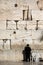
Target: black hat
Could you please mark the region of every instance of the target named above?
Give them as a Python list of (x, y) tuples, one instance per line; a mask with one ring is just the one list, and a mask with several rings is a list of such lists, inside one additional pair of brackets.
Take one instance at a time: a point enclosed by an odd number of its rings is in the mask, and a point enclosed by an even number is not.
[(26, 45), (29, 46), (29, 44)]

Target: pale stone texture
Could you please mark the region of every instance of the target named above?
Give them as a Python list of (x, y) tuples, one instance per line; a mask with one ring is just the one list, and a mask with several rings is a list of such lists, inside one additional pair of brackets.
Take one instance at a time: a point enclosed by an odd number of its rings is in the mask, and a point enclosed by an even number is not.
[[(23, 59), (22, 52), (22, 51), (27, 43), (30, 44), (30, 45), (32, 49), (32, 53), (34, 54), (33, 57), (35, 54), (36, 51), (36, 57), (39, 52), (39, 55), (41, 55), (42, 58), (43, 56), (43, 50), (42, 52), (43, 48), (43, 39), (41, 42), (40, 39), (42, 35), (43, 37), (43, 9), (41, 12), (39, 9), (37, 4), (37, 0), (0, 0), (0, 60), (10, 60), (11, 62), (11, 60), (15, 61), (22, 60)], [(23, 10), (25, 10), (25, 12), (24, 21), (23, 19)], [(27, 20), (27, 10), (28, 10), (28, 14), (29, 20)], [(17, 2), (18, 7), (15, 7), (15, 5)], [(37, 26), (37, 21), (35, 20), (39, 20), (38, 24)], [(19, 20), (18, 21), (16, 24), (15, 20)], [(38, 25), (38, 30), (36, 30), (36, 28)], [(29, 8), (29, 10), (27, 9)], [(39, 56), (37, 57), (39, 58)]]

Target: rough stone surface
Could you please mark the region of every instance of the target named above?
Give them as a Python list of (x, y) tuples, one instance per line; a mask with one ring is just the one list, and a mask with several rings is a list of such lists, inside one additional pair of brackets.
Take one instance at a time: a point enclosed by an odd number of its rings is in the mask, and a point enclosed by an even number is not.
[[(40, 39), (42, 38), (43, 34), (43, 10), (40, 10), (39, 6), (40, 8), (39, 4), (40, 4), (42, 9), (43, 9), (43, 4), (42, 6), (43, 2), (42, 0), (38, 0), (41, 2), (37, 5), (37, 0), (0, 0), (0, 60), (17, 60), (15, 61), (22, 60), (23, 59), (22, 52), (22, 51), (24, 48), (24, 47), (27, 43), (30, 44), (30, 45), (32, 49), (33, 50), (35, 50), (33, 51), (32, 52), (34, 57), (35, 54), (34, 54), (36, 51), (36, 56), (39, 52), (39, 54), (42, 58), (43, 56), (43, 39), (41, 42)], [(27, 10), (25, 12), (24, 21), (23, 19), (23, 10)], [(15, 5), (16, 4), (19, 6), (15, 7)], [(18, 22), (16, 22), (17, 19)], [(15, 30), (16, 33), (14, 33)], [(27, 14), (28, 11), (28, 15)], [(26, 17), (28, 16), (28, 18)], [(38, 19), (38, 23), (37, 21)], [(37, 27), (37, 31), (36, 29)]]

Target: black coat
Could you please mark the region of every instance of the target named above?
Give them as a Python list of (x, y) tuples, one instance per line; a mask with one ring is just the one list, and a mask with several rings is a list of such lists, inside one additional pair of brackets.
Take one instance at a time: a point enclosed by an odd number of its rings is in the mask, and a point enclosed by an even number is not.
[(27, 57), (30, 57), (31, 53), (31, 48), (26, 46), (25, 49), (25, 53)]

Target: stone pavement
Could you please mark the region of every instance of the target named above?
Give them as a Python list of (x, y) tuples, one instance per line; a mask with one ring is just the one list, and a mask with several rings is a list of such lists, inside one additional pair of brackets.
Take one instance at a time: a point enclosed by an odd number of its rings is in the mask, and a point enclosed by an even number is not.
[(18, 61), (20, 62), (8, 61), (0, 61), (0, 65), (43, 65), (43, 62), (37, 62), (39, 63), (33, 62), (26, 62)]

